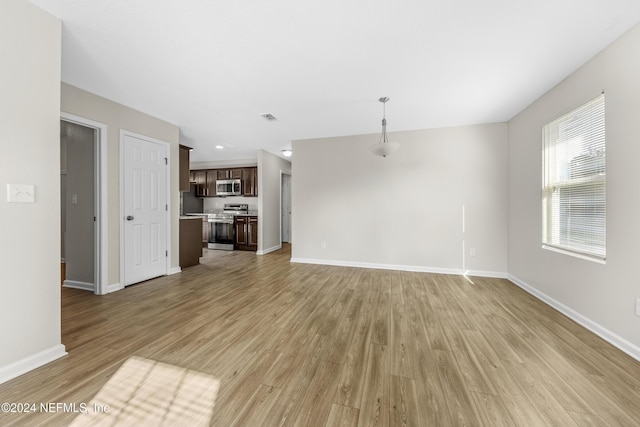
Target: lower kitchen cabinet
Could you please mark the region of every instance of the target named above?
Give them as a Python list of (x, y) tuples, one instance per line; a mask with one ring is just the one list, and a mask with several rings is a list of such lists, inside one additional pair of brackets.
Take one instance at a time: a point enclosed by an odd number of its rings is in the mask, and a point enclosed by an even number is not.
[(202, 241), (203, 231), (203, 222), (201, 217), (188, 217), (179, 219), (179, 264), (181, 268), (199, 264), (199, 259), (203, 254)]
[(235, 216), (235, 242), (234, 249), (239, 250), (257, 251), (258, 241), (257, 243), (258, 235), (258, 216)]

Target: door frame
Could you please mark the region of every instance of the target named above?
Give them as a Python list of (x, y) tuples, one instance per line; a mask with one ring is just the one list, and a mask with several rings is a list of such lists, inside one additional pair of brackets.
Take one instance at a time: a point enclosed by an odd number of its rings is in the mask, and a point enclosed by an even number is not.
[(171, 201), (171, 143), (123, 129), (120, 129), (119, 154), (120, 207), (120, 218), (119, 222), (120, 230), (119, 258), (120, 262), (120, 289), (125, 288), (125, 249), (125, 239), (124, 234), (125, 220), (124, 179), (124, 141), (126, 136), (137, 138), (149, 142), (164, 145), (166, 149), (167, 161), (167, 169), (165, 186), (166, 194), (167, 206), (165, 222), (166, 224), (166, 245), (167, 255), (165, 258), (165, 275), (171, 274), (171, 260), (172, 256), (171, 245), (172, 241), (171, 236), (171, 214), (172, 210)]
[(98, 295), (103, 295), (108, 293), (107, 279), (108, 251), (108, 230), (107, 175), (107, 125), (84, 117), (61, 111), (60, 116), (60, 120), (76, 124), (94, 129), (96, 133), (94, 156), (94, 210), (96, 217), (94, 232), (94, 293)]

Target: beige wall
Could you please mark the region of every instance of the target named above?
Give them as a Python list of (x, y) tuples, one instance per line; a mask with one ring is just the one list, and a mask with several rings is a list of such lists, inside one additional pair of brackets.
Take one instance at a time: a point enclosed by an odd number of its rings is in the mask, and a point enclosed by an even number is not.
[(180, 202), (178, 186), (178, 179), (179, 167), (178, 161), (179, 139), (179, 127), (72, 86), (62, 83), (61, 100), (61, 105), (60, 109), (64, 112), (83, 117), (107, 125), (107, 159), (108, 241), (108, 287), (119, 284), (120, 276), (120, 129), (126, 130), (170, 143), (171, 173), (171, 213), (170, 217), (171, 227), (171, 269), (177, 269), (179, 264), (178, 240), (178, 225)]
[[(507, 127), (505, 123), (463, 127), (390, 133), (390, 139), (400, 143), (400, 150), (386, 158), (374, 157), (368, 150), (368, 146), (378, 142), (379, 135), (363, 135), (312, 140), (293, 141), (294, 156), (292, 176), (292, 248), (294, 261), (458, 273), (469, 271), (480, 275), (507, 276)], [(476, 256), (468, 256), (471, 248), (475, 248)], [(463, 234), (463, 206), (465, 213), (465, 230)]]
[[(1, 0), (0, 5), (0, 50), (3, 64), (0, 68), (0, 172), (0, 268), (2, 275), (0, 291), (0, 383), (65, 354), (60, 331), (60, 153), (59, 132), (61, 25), (59, 20), (23, 0)], [(35, 186), (35, 203), (7, 203), (7, 184), (29, 184)]]
[[(509, 274), (513, 280), (635, 356), (640, 360), (640, 318), (634, 314), (636, 298), (640, 297), (640, 285), (637, 277), (638, 249), (635, 239), (640, 235), (640, 192), (638, 188), (640, 173), (637, 163), (640, 158), (640, 128), (637, 123), (640, 116), (640, 56), (637, 51), (640, 44), (640, 25), (634, 28), (549, 92), (510, 121), (509, 126)], [(541, 129), (543, 125), (600, 94), (603, 89), (606, 95), (607, 203), (607, 259), (604, 265), (542, 249), (541, 238)]]

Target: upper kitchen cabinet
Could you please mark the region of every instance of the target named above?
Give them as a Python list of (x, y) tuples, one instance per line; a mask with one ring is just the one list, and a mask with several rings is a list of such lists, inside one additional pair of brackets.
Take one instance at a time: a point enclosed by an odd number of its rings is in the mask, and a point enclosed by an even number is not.
[(216, 180), (220, 178), (218, 178), (215, 170), (207, 170), (206, 173), (206, 196), (210, 197), (215, 196), (216, 196)]
[(240, 168), (234, 168), (232, 169), (216, 169), (217, 173), (217, 179), (223, 180), (226, 179), (242, 179), (242, 169)]
[(189, 157), (190, 153), (190, 147), (179, 145), (179, 192), (186, 192), (190, 191), (190, 161)]
[(196, 196), (202, 197), (206, 197), (207, 187), (207, 170), (194, 170), (193, 173), (194, 177), (193, 181), (197, 184), (196, 187)]
[(192, 170), (189, 179), (197, 184), (196, 196), (201, 197), (212, 197), (216, 196), (216, 181), (221, 180), (238, 179), (242, 181), (242, 196), (249, 197), (253, 197), (258, 196), (258, 178), (257, 167), (252, 167), (221, 169), (212, 169)]
[(256, 166), (249, 168), (242, 168), (242, 188), (243, 196), (258, 196), (257, 170)]

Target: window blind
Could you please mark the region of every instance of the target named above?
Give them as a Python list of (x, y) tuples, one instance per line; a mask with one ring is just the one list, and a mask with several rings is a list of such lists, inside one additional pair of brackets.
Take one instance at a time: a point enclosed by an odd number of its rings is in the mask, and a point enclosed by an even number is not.
[(600, 259), (606, 259), (606, 182), (605, 117), (605, 96), (603, 94), (578, 108), (547, 124), (543, 128), (543, 244), (549, 246)]

